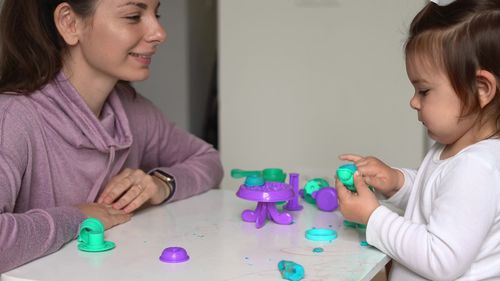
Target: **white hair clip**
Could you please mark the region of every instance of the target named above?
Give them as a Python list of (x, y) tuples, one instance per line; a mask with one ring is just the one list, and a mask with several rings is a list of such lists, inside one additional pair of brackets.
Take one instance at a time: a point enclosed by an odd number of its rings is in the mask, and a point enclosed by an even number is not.
[(441, 6), (445, 6), (450, 4), (451, 3), (455, 1), (456, 0), (431, 0), (431, 2), (433, 2), (438, 5)]

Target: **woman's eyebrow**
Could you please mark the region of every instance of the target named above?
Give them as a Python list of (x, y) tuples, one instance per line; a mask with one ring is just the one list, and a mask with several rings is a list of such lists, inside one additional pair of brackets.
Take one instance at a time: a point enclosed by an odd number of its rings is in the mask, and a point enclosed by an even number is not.
[(144, 10), (146, 10), (148, 6), (146, 3), (140, 2), (135, 2), (131, 1), (129, 2), (128, 2), (119, 6), (120, 7), (128, 6), (131, 5), (136, 6)]

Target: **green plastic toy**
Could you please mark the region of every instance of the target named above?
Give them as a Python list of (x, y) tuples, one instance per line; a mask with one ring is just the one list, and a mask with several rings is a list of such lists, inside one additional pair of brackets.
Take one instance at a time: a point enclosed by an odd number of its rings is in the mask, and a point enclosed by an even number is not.
[(327, 183), (329, 182), (322, 178), (315, 178), (310, 180), (305, 184), (304, 189), (303, 199), (307, 202), (312, 204), (316, 204), (316, 200), (314, 199), (312, 195), (313, 193), (318, 191), (323, 188), (331, 186)]
[(354, 184), (354, 177), (353, 179), (354, 174), (357, 170), (357, 167), (353, 164), (351, 163), (340, 166), (337, 170), (336, 173), (337, 177), (347, 189), (353, 192), (357, 192)]
[(261, 171), (259, 170), (252, 170), (232, 169), (231, 172), (231, 176), (232, 178), (255, 177), (261, 176), (266, 181), (279, 182), (284, 183), (287, 175), (281, 168), (267, 168)]
[(78, 240), (78, 249), (82, 251), (91, 252), (96, 252), (107, 251), (115, 248), (115, 243), (108, 241), (104, 241), (104, 226), (101, 221), (95, 218), (89, 218), (80, 223), (80, 228)]

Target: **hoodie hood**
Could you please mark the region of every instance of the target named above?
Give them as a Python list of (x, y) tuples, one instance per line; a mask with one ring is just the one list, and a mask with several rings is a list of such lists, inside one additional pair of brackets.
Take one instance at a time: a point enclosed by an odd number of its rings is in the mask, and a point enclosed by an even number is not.
[(38, 109), (49, 126), (53, 127), (55, 131), (59, 133), (64, 140), (76, 148), (91, 149), (95, 149), (104, 153), (109, 153), (112, 148), (119, 150), (129, 148), (132, 143), (132, 135), (127, 117), (119, 97), (115, 89), (111, 92), (103, 106), (100, 119), (94, 114), (74, 87), (61, 71), (53, 81), (45, 86), (41, 91), (44, 97), (32, 97), (41, 105)]
[[(99, 177), (95, 179), (88, 195), (87, 202), (94, 202), (101, 189), (112, 173), (118, 173), (126, 159), (133, 140), (128, 118), (115, 86), (102, 108), (100, 119), (94, 114), (74, 87), (61, 71), (53, 81), (40, 90), (40, 93), (30, 96), (38, 103), (37, 109), (47, 124), (68, 144), (76, 149), (93, 150), (106, 154), (106, 162), (105, 167)], [(119, 155), (118, 159), (114, 158)]]

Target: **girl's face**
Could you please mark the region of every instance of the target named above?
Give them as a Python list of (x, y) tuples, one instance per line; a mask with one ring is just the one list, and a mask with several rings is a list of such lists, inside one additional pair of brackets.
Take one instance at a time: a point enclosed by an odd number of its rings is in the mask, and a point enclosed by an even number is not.
[(114, 80), (139, 81), (148, 78), (150, 71), (149, 67), (157, 46), (166, 40), (166, 33), (158, 19), (159, 0), (97, 0), (94, 14), (82, 30), (77, 47), (79, 54), (78, 70), (88, 77), (108, 77)]
[(416, 91), (410, 101), (410, 106), (418, 112), (418, 119), (427, 129), (429, 137), (442, 144), (446, 144), (448, 148), (453, 147), (460, 149), (470, 144), (473, 131), (475, 117), (471, 116), (465, 117), (460, 117), (461, 113), (461, 102), (454, 90), (446, 74), (440, 68), (420, 57), (407, 58), (406, 65), (408, 77)]

